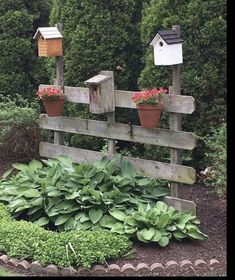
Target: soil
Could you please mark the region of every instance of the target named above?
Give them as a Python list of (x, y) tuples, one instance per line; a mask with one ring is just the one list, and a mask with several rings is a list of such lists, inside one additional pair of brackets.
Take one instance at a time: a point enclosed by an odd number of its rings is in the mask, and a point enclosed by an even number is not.
[[(197, 215), (201, 222), (199, 226), (202, 231), (203, 232), (208, 235), (208, 239), (204, 241), (200, 241), (184, 240), (180, 242), (172, 240), (169, 245), (164, 248), (151, 244), (146, 244), (139, 242), (134, 242), (134, 249), (135, 253), (133, 258), (129, 259), (122, 259), (114, 261), (108, 261), (108, 265), (114, 263), (121, 266), (127, 263), (135, 265), (142, 263), (150, 265), (156, 262), (162, 263), (164, 265), (169, 261), (173, 260), (179, 263), (184, 260), (189, 260), (194, 264), (196, 260), (201, 259), (207, 262), (212, 259), (217, 259), (220, 263), (215, 272), (212, 271), (210, 275), (206, 271), (206, 275), (227, 276), (227, 204), (226, 197), (217, 196), (213, 188), (205, 187), (201, 185), (193, 184), (195, 185), (184, 185), (180, 187), (179, 197), (185, 199), (194, 201), (197, 205)], [(13, 162), (10, 160), (5, 160), (0, 163), (0, 176)], [(24, 274), (30, 276), (34, 275), (31, 273), (11, 268), (12, 271)], [(200, 276), (205, 275), (202, 270)], [(172, 276), (178, 275), (174, 273)]]

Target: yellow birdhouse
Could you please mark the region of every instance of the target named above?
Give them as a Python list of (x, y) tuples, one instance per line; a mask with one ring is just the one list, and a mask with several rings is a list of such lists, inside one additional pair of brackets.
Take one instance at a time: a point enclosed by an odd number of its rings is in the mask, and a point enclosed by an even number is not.
[(63, 37), (59, 30), (55, 27), (42, 27), (38, 28), (33, 38), (37, 40), (38, 42), (38, 55), (44, 57), (62, 56), (63, 54), (62, 43), (62, 39)]

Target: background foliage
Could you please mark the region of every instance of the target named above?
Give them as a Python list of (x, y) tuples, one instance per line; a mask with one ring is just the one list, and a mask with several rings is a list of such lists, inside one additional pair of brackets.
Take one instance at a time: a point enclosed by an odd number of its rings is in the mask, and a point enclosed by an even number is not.
[(26, 98), (32, 99), (33, 93), (39, 83), (45, 82), (48, 80), (46, 70), (43, 59), (37, 57), (35, 45), (33, 38), (34, 33), (38, 27), (47, 25), (49, 17), (51, 1), (43, 0), (27, 1), (29, 0), (1, 0), (0, 11), (0, 48), (1, 52), (0, 59), (0, 94), (15, 96), (19, 94)]

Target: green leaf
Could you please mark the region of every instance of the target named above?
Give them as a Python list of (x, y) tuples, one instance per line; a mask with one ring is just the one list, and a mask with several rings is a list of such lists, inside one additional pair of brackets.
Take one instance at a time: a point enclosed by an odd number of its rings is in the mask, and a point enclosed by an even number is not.
[(55, 224), (56, 226), (64, 224), (69, 218), (69, 216), (67, 215), (61, 215), (63, 216), (59, 216), (55, 221)]
[(124, 226), (124, 230), (126, 234), (131, 234), (135, 233), (138, 229), (139, 228), (135, 227)]
[(156, 208), (162, 212), (166, 212), (168, 208), (167, 204), (161, 201), (158, 201), (156, 204)]
[(181, 239), (186, 237), (188, 236), (184, 233), (180, 231), (176, 231), (172, 233), (174, 234), (173, 235), (177, 240), (181, 240)]
[(50, 197), (57, 197), (61, 196), (61, 192), (60, 192), (56, 190), (52, 191), (47, 194), (49, 198)]
[(91, 194), (96, 200), (96, 201), (100, 201), (100, 192), (92, 189), (89, 189), (89, 191)]
[(89, 217), (92, 223), (95, 224), (100, 220), (103, 214), (103, 211), (101, 209), (97, 209), (93, 208), (89, 210)]
[(80, 223), (85, 223), (83, 222), (89, 221), (89, 218), (87, 214), (85, 213), (83, 213), (80, 218), (79, 221), (80, 219)]
[(29, 164), (29, 167), (30, 169), (35, 171), (42, 168), (43, 167), (42, 162), (41, 162), (37, 160), (33, 159)]
[(64, 225), (64, 229), (67, 230), (65, 231), (73, 229), (75, 222), (75, 221), (74, 217), (70, 217), (66, 222)]
[(149, 243), (149, 241), (144, 238), (142, 232), (143, 231), (138, 231), (137, 234), (138, 241), (139, 240), (145, 243)]
[(4, 179), (9, 176), (14, 169), (13, 167), (9, 169), (3, 173), (2, 178)]
[(36, 198), (32, 200), (31, 200), (30, 204), (31, 202), (31, 205), (36, 206), (42, 205), (43, 199), (42, 197), (37, 197), (39, 198)]
[(28, 166), (28, 165), (20, 163), (16, 163), (12, 164), (13, 167), (18, 170), (22, 171), (26, 171), (30, 170)]
[(109, 210), (110, 215), (117, 219), (117, 220), (124, 221), (126, 217), (126, 214), (118, 210), (111, 211)]
[(120, 223), (115, 223), (117, 224), (114, 224), (110, 231), (113, 232), (120, 234), (124, 234), (125, 233), (124, 226), (124, 225)]
[(155, 228), (155, 233), (153, 237), (152, 236), (151, 241), (153, 241), (158, 242), (161, 238), (162, 237), (161, 232), (156, 229)]
[(39, 196), (39, 194), (38, 190), (34, 189), (30, 189), (32, 190), (28, 190), (22, 193), (22, 195), (28, 198), (33, 198)]
[(152, 240), (150, 239), (155, 235), (155, 231), (156, 232), (154, 228), (149, 228), (151, 229), (145, 229), (141, 230), (142, 235), (144, 239), (150, 241), (148, 240)]
[(141, 186), (146, 186), (152, 183), (152, 180), (148, 178), (142, 178), (144, 179), (139, 179), (137, 182), (138, 185)]
[(24, 198), (21, 198), (14, 200), (10, 202), (8, 206), (10, 206), (8, 207), (12, 209), (16, 208), (15, 209), (19, 207), (24, 206), (27, 204), (26, 200)]
[(130, 162), (123, 158), (121, 164), (121, 169), (123, 177), (130, 178), (134, 178), (136, 176), (136, 172), (134, 168)]
[(159, 245), (163, 247), (164, 247), (169, 244), (169, 238), (168, 238), (165, 236), (163, 236), (163, 238), (162, 236), (158, 242)]
[(188, 235), (189, 236), (194, 239), (203, 240), (205, 240), (207, 236), (208, 235), (206, 235), (199, 231), (193, 228), (192, 228), (190, 229), (189, 229), (187, 233)]
[(36, 207), (32, 207), (32, 208), (28, 210), (27, 215), (31, 215), (35, 213), (36, 212), (41, 209), (41, 206), (34, 206)]
[(49, 221), (48, 217), (41, 217), (41, 218), (33, 222), (33, 223), (38, 225), (39, 226), (43, 226), (49, 223)]
[(81, 226), (83, 230), (91, 229), (90, 228), (94, 225), (89, 221), (87, 221), (83, 223), (82, 222)]
[(159, 218), (157, 223), (156, 224), (157, 227), (159, 228), (163, 228), (167, 225), (169, 221), (169, 217), (168, 213), (164, 213), (166, 214), (161, 214)]
[(117, 224), (117, 220), (113, 217), (109, 215), (103, 215), (103, 217), (99, 220), (99, 224), (103, 227), (112, 228), (112, 227), (116, 222)]

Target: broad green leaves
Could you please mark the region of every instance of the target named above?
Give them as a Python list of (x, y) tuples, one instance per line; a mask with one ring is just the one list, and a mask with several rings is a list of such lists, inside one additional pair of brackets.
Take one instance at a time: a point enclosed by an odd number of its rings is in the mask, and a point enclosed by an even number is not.
[(54, 226), (59, 231), (82, 230), (97, 230), (104, 228), (118, 234), (126, 235), (132, 238), (136, 237), (143, 242), (155, 242), (164, 247), (168, 244), (172, 236), (179, 240), (186, 237), (202, 240), (207, 237), (196, 227), (200, 222), (197, 218), (189, 213), (181, 213), (158, 199), (168, 193), (168, 189), (157, 186), (156, 180), (137, 175), (131, 164), (118, 155), (110, 160), (104, 158), (92, 164), (73, 164), (70, 158), (62, 156), (57, 159), (51, 159), (41, 162), (34, 160), (27, 164), (13, 164), (21, 172), (9, 179), (10, 169), (0, 182), (0, 201), (4, 202), (15, 217), (23, 214), (31, 221), (41, 226)]

